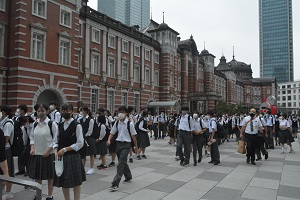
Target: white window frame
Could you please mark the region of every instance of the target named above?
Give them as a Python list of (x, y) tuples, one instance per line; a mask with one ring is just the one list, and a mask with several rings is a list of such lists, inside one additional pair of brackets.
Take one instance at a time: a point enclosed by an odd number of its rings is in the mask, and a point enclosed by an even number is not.
[(98, 52), (92, 52), (91, 55), (91, 73), (94, 74), (99, 75), (100, 73), (100, 53)]
[(122, 79), (128, 81), (128, 62), (124, 61), (122, 61)]
[[(97, 110), (99, 105), (99, 88), (93, 87), (95, 88), (91, 88), (91, 101), (90, 106), (91, 104), (91, 111), (92, 113), (96, 113)], [(92, 98), (96, 97), (95, 98), (95, 99)]]
[(140, 46), (134, 45), (134, 56), (139, 57), (140, 57)]
[(140, 110), (140, 94), (136, 93), (134, 95), (134, 106), (136, 110)]
[(159, 71), (155, 71), (154, 78), (154, 86), (159, 86)]
[[(115, 49), (116, 47), (116, 37), (113, 35), (109, 34), (108, 37), (108, 47)], [(112, 42), (113, 41), (113, 44), (111, 44)], [(111, 40), (112, 38), (113, 40)]]
[(81, 38), (83, 37), (83, 29), (84, 25), (83, 27), (83, 21), (79, 20), (78, 31), (78, 37)]
[(170, 76), (170, 87), (174, 87), (174, 73), (171, 73)]
[(129, 52), (129, 42), (128, 41), (123, 39), (122, 42), (122, 52), (127, 53)]
[[(101, 39), (101, 34), (99, 33), (101, 33), (99, 29), (93, 27), (92, 30), (92, 42), (100, 44), (100, 39), (101, 41), (100, 37)], [(99, 35), (98, 34), (99, 38), (96, 38), (96, 33), (100, 34)]]
[(170, 56), (170, 65), (174, 65), (174, 63), (175, 57), (173, 53), (171, 53)]
[(269, 88), (267, 88), (267, 95), (270, 95), (271, 93), (271, 89)]
[(178, 71), (181, 71), (181, 60), (182, 59), (178, 58), (178, 64), (177, 62), (178, 67)]
[[(181, 86), (182, 82), (181, 84), (182, 80), (181, 82), (181, 77), (178, 77), (177, 88), (178, 91), (181, 91)], [(201, 84), (199, 84), (199, 91), (201, 91)]]
[[(66, 27), (71, 28), (72, 28), (72, 10), (69, 8), (65, 6), (61, 6), (60, 9), (60, 13), (59, 24)], [(63, 13), (67, 14), (68, 13), (69, 13), (69, 17), (70, 17), (69, 21), (69, 25), (65, 23), (65, 20), (61, 18), (64, 16)]]
[(123, 92), (125, 91), (121, 92), (121, 106), (126, 106), (127, 108), (128, 104), (128, 92)]
[(5, 13), (6, 5), (6, 0), (0, 0), (1, 1), (3, 6), (1, 8), (0, 6), (0, 11), (4, 11)]
[[(32, 28), (31, 31), (31, 37), (30, 54), (30, 58), (33, 59), (41, 60), (45, 60), (46, 44), (46, 32), (44, 31)], [(37, 49), (37, 44), (34, 37), (34, 34), (41, 35), (42, 37), (41, 44), (42, 42), (42, 53), (41, 57), (37, 57), (37, 53), (41, 51)], [(35, 41), (35, 50), (37, 52), (33, 52), (34, 50), (33, 46), (34, 44)]]
[(111, 113), (114, 112), (115, 108), (114, 106), (115, 104), (114, 99), (115, 101), (115, 91), (111, 90), (108, 90), (107, 93), (107, 108)]
[[(32, 0), (32, 15), (45, 19), (47, 19), (47, 0)], [(43, 15), (40, 15), (38, 11), (36, 13), (35, 10), (35, 2), (39, 3), (43, 3), (44, 5), (44, 11)], [(39, 8), (38, 6), (37, 8)]]
[(1, 30), (0, 28), (1, 32), (0, 30), (0, 57), (3, 56), (4, 56), (4, 45), (5, 31), (5, 26), (1, 24), (0, 25)]
[(83, 64), (82, 66), (83, 60), (83, 49), (82, 48), (78, 48), (77, 50), (78, 58), (78, 70), (79, 72), (83, 72)]
[(159, 52), (155, 51), (154, 60), (155, 63), (159, 64)]
[(150, 60), (150, 56), (151, 58), (150, 54), (150, 50), (146, 49), (145, 50), (145, 60), (151, 61)]
[[(108, 58), (107, 67), (107, 73), (108, 77), (110, 77), (114, 78), (115, 76), (115, 65), (116, 67), (115, 59), (110, 57)], [(109, 61), (113, 61), (113, 66), (111, 66), (111, 62)]]
[[(61, 37), (59, 39), (59, 53), (58, 60), (59, 58), (58, 63), (61, 65), (66, 66), (70, 66), (71, 64), (71, 40), (67, 38)], [(68, 60), (67, 60), (68, 62), (67, 63), (63, 63), (62, 60), (61, 54), (62, 56), (61, 42), (64, 42), (69, 43), (69, 47), (68, 58), (67, 56)]]
[(139, 83), (140, 83), (140, 72), (141, 68), (140, 65), (135, 65), (134, 68), (134, 82)]
[(151, 80), (151, 79), (150, 76), (151, 78), (150, 68), (146, 67), (145, 68), (145, 84), (150, 84)]

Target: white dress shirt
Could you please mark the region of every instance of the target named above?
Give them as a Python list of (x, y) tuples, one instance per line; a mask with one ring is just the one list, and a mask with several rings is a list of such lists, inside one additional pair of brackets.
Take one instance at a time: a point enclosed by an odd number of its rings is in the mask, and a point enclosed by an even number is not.
[[(11, 144), (13, 144), (14, 132), (14, 130), (13, 121), (7, 117), (5, 117), (0, 123), (0, 127), (3, 131), (4, 132), (4, 136), (9, 137), (9, 140)], [(6, 144), (6, 148), (8, 147), (9, 149), (9, 144)], [(9, 121), (11, 122), (8, 122)]]
[(217, 127), (216, 120), (215, 118), (211, 118), (210, 120), (209, 118), (209, 133), (212, 133), (212, 129), (214, 129), (214, 131), (217, 131)]
[[(93, 132), (94, 123), (94, 119), (91, 118), (89, 122), (89, 127), (87, 133), (86, 132), (85, 137), (87, 137), (91, 136), (91, 135)], [(81, 119), (83, 120), (84, 123), (89, 117), (89, 115), (86, 115), (84, 118), (84, 115)]]
[[(190, 115), (190, 118), (188, 114), (186, 114), (180, 118), (179, 126), (178, 130), (187, 131), (192, 131), (194, 130), (193, 119)], [(188, 119), (189, 117), (189, 121)]]
[(248, 116), (243, 119), (242, 126), (243, 126), (247, 127), (245, 129), (245, 133), (250, 134), (257, 134), (259, 130), (259, 128), (263, 126), (259, 118), (260, 117), (257, 117), (252, 120), (253, 124), (253, 128), (251, 132), (251, 118), (252, 117)]
[(148, 130), (149, 129), (145, 129), (143, 128), (144, 124), (144, 120), (146, 119), (142, 120), (141, 121), (139, 125), (139, 130), (144, 131), (142, 132), (147, 132)]
[(114, 125), (113, 128), (112, 128), (110, 133), (114, 135), (117, 131), (118, 133), (118, 138), (117, 136), (116, 141), (125, 142), (131, 142), (131, 135), (135, 135), (137, 134), (134, 127), (134, 123), (132, 122), (130, 122), (129, 126), (130, 130), (130, 134), (128, 131), (127, 127), (127, 123), (129, 119), (129, 118), (125, 117), (127, 118), (124, 121), (124, 122), (119, 121), (118, 123), (118, 127), (116, 127), (117, 121)]
[[(195, 131), (199, 131), (205, 129), (206, 128), (206, 124), (204, 122), (201, 118), (198, 118), (196, 121), (194, 118), (194, 123), (193, 123), (194, 125), (194, 129)], [(202, 126), (202, 127), (201, 129), (200, 122)]]
[(50, 113), (51, 120), (57, 123), (60, 123), (61, 121), (61, 115), (56, 109)]
[(106, 133), (106, 126), (103, 124), (101, 124), (100, 131), (99, 140), (101, 140), (105, 137)]

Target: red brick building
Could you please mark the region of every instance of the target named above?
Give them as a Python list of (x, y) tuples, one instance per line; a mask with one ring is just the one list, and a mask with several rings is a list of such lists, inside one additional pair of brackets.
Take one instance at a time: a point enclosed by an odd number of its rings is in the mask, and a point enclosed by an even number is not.
[(55, 99), (61, 106), (65, 101), (76, 106), (89, 106), (93, 112), (100, 107), (106, 108), (112, 111), (122, 105), (133, 105), (138, 109), (144, 107), (164, 109), (170, 112), (178, 111), (180, 105), (189, 105), (192, 111), (196, 109), (203, 111), (214, 108), (218, 100), (224, 100), (231, 104), (246, 104), (246, 97), (243, 83), (236, 78), (236, 72), (224, 72), (217, 69), (214, 64), (214, 56), (206, 50), (199, 53), (192, 35), (189, 39), (180, 41), (179, 34), (165, 23), (159, 24), (152, 20), (145, 30), (140, 31), (133, 27), (129, 27), (86, 6), (87, 0), (80, 1), (76, 0), (22, 0), (18, 1), (0, 0), (0, 98), (2, 98), (2, 104), (9, 104), (14, 108), (21, 104), (27, 104), (31, 108), (37, 103), (47, 103)]

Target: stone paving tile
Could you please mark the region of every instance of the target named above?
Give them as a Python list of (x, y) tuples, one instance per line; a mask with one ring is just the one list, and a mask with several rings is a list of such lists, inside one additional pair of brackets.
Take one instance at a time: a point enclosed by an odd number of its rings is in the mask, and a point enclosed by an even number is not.
[(300, 199), (300, 187), (296, 187), (283, 185), (280, 185), (279, 188), (278, 192), (278, 196), (287, 197), (289, 198)]
[(268, 179), (279, 180), (281, 179), (281, 173), (272, 172), (262, 171), (257, 171), (254, 176), (255, 177)]
[(259, 167), (257, 166), (250, 165), (245, 163), (241, 163), (243, 164), (239, 164), (234, 170), (235, 171), (241, 171), (243, 172), (254, 173), (252, 174), (256, 173)]
[(81, 192), (84, 193), (89, 194), (93, 194), (102, 190), (109, 188), (111, 186), (111, 182), (104, 181), (98, 180), (99, 181), (88, 182), (88, 183), (81, 186)]
[(243, 193), (241, 197), (246, 198), (258, 200), (276, 200), (277, 192), (277, 190), (261, 188), (257, 187), (254, 187), (248, 186)]
[(225, 177), (227, 178), (225, 178), (217, 184), (217, 187), (232, 189), (239, 190), (244, 190), (248, 185), (250, 181), (251, 180), (245, 180), (229, 178)]
[(300, 173), (296, 173), (292, 171), (283, 171), (280, 182), (281, 185), (285, 185), (289, 186), (300, 187)]
[(146, 189), (154, 190), (163, 192), (170, 193), (181, 187), (181, 186), (185, 184), (186, 183), (181, 181), (177, 181), (171, 180), (163, 179), (146, 187)]
[(299, 200), (299, 198), (295, 198), (297, 199), (293, 198), (289, 198), (285, 197), (277, 196), (277, 200)]
[(223, 160), (222, 161), (222, 162), (226, 161), (227, 162), (234, 162), (239, 164), (244, 161), (246, 160), (243, 158), (230, 157), (232, 156), (228, 157)]
[(202, 199), (213, 200), (238, 200), (240, 197), (243, 191), (239, 190), (228, 189), (226, 188), (215, 187), (209, 191)]
[(226, 176), (226, 178), (230, 178), (244, 180), (249, 181), (253, 178), (254, 174), (252, 173), (237, 171), (232, 171), (231, 173)]
[(284, 172), (285, 170), (288, 171), (300, 172), (300, 164), (299, 166), (291, 165), (284, 165), (283, 168)]
[(147, 200), (156, 200), (161, 199), (165, 196), (169, 194), (167, 193), (158, 191), (147, 189), (142, 189), (132, 194), (127, 196), (128, 197), (123, 198), (123, 200), (136, 200), (140, 199)]
[(167, 175), (171, 175), (177, 172), (182, 170), (184, 168), (172, 167), (166, 167), (158, 169), (157, 169), (151, 172), (156, 173), (158, 173)]
[(178, 181), (188, 182), (203, 172), (204, 171), (200, 171), (199, 169), (199, 173), (188, 172), (180, 171), (167, 177), (166, 179), (168, 179)]
[(296, 161), (284, 160), (284, 165), (291, 165), (300, 166), (300, 162), (298, 161)]
[(208, 170), (206, 171), (212, 172), (225, 173), (229, 173), (235, 168), (231, 167), (228, 167), (222, 166), (222, 164), (221, 162), (221, 166), (214, 166)]
[(138, 180), (132, 180), (132, 181), (128, 183), (125, 183), (121, 182), (119, 186), (119, 190), (118, 191), (120, 192), (129, 193), (131, 194), (136, 192), (150, 185), (151, 183)]
[(233, 162), (221, 160), (221, 166), (227, 167), (231, 167), (234, 168), (238, 166), (240, 164), (236, 162)]
[(281, 181), (277, 180), (261, 178), (254, 177), (251, 181), (249, 185), (250, 186), (258, 187), (263, 188), (273, 189), (278, 190), (279, 186), (279, 182)]
[(154, 183), (162, 179), (163, 179), (169, 175), (166, 175), (157, 173), (149, 172), (149, 173), (139, 176), (136, 178), (134, 179), (136, 180), (140, 180), (146, 182)]
[(207, 193), (206, 192), (198, 191), (184, 188), (180, 188), (163, 198), (163, 200), (181, 200), (185, 199), (192, 200), (198, 200), (203, 196)]
[[(112, 192), (108, 190), (104, 190), (99, 192), (98, 192), (94, 194), (90, 195), (86, 197), (82, 197), (81, 195), (81, 199), (84, 200), (100, 200), (98, 199), (105, 200), (118, 200), (123, 198), (129, 195), (128, 193), (118, 192), (120, 191)], [(58, 199), (60, 198), (56, 198), (54, 199)], [(62, 197), (61, 199), (63, 199)]]
[(226, 177), (228, 175), (224, 173), (210, 172), (206, 171), (204, 172), (198, 176), (194, 178), (201, 179), (202, 179), (214, 181), (220, 181)]
[[(86, 175), (87, 181), (83, 182), (83, 185), (88, 183), (91, 182), (96, 181), (100, 179), (106, 178), (108, 175), (106, 175), (94, 173), (95, 174), (90, 175)], [(99, 169), (94, 169), (97, 170)]]
[(143, 165), (141, 166), (143, 167), (156, 169), (159, 168), (165, 167), (168, 165), (166, 163), (158, 162), (151, 162), (151, 163)]
[(207, 192), (215, 186), (218, 182), (219, 181), (213, 181), (202, 179), (194, 179), (192, 180), (181, 187), (183, 188), (199, 191)]

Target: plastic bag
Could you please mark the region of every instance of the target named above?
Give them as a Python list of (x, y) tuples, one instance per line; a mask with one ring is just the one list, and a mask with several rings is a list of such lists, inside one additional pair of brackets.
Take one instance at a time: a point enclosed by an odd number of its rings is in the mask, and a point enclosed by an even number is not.
[(60, 177), (63, 173), (64, 168), (63, 163), (63, 158), (62, 156), (60, 160), (58, 160), (58, 157), (56, 157), (54, 163), (55, 161), (55, 171), (57, 176)]

